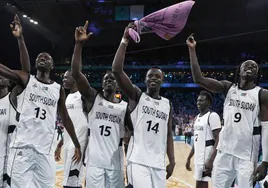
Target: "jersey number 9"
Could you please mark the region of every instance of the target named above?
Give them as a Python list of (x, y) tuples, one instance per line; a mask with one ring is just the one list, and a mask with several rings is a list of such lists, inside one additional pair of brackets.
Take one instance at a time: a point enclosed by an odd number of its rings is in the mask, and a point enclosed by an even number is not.
[(234, 122), (238, 123), (239, 121), (240, 123), (241, 117), (241, 113), (236, 113), (234, 116), (235, 120), (234, 118)]

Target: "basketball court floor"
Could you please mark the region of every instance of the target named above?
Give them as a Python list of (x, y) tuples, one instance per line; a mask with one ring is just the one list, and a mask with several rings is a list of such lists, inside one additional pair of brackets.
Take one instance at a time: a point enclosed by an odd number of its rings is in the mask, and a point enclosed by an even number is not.
[[(187, 158), (190, 151), (190, 147), (183, 142), (174, 142), (174, 148), (176, 161), (176, 165), (172, 176), (167, 182), (167, 188), (191, 188), (195, 187), (195, 181), (193, 177), (193, 171), (189, 172), (185, 169), (185, 163)], [(56, 179), (56, 183), (55, 187), (58, 188), (62, 187), (63, 173), (63, 161), (59, 161), (57, 167)], [(193, 157), (191, 163), (192, 170), (194, 170), (194, 168)]]

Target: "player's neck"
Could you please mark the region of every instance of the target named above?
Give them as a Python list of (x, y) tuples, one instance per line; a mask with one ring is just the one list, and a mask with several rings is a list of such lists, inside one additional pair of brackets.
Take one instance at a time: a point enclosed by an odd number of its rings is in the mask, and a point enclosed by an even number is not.
[(78, 91), (77, 87), (74, 87), (70, 88), (70, 93), (74, 93)]
[(7, 95), (8, 93), (8, 88), (7, 87), (5, 88), (1, 88), (0, 91), (0, 99)]
[(160, 99), (159, 91), (151, 91), (147, 89), (146, 93), (152, 98), (156, 99)]
[(51, 83), (50, 77), (50, 73), (49, 72), (37, 71), (36, 76), (36, 78), (40, 81), (44, 83)]
[(205, 114), (210, 110), (208, 108), (202, 111), (201, 110), (199, 116), (203, 116)]
[(242, 79), (241, 79), (239, 84), (239, 88), (243, 90), (248, 90), (252, 89), (256, 87), (255, 81), (250, 81), (248, 82)]
[(103, 93), (103, 97), (107, 100), (111, 102), (116, 102), (115, 97), (115, 92), (110, 92), (112, 93), (105, 91)]

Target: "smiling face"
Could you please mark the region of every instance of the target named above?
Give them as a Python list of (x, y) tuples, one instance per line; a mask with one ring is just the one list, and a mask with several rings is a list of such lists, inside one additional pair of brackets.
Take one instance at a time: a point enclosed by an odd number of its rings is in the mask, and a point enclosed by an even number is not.
[(42, 53), (41, 53), (37, 56), (36, 60), (36, 64), (35, 65), (37, 70), (46, 72), (50, 72), (53, 68), (53, 60), (52, 58), (48, 53), (44, 52)]
[(72, 76), (71, 71), (66, 71), (63, 77), (63, 87), (66, 89), (70, 89), (74, 86), (75, 82), (75, 81)]
[(108, 72), (104, 75), (102, 83), (102, 89), (103, 87), (104, 91), (109, 92), (115, 92), (116, 90), (117, 85), (116, 82), (114, 75), (112, 72)]
[(257, 79), (258, 75), (259, 67), (257, 63), (255, 61), (251, 60), (246, 60), (248, 61), (243, 62), (241, 65), (240, 69), (239, 74), (241, 78), (247, 81), (253, 81)]
[(147, 72), (145, 82), (147, 87), (149, 91), (159, 91), (162, 83), (163, 81), (163, 74), (161, 70), (157, 68), (153, 68), (151, 69)]

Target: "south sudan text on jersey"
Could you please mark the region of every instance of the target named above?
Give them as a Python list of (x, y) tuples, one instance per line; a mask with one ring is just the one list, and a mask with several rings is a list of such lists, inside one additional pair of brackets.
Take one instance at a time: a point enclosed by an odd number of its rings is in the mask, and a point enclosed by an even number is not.
[(74, 104), (67, 104), (66, 107), (68, 109), (74, 109), (74, 107), (75, 109)]
[(121, 124), (122, 120), (120, 117), (116, 115), (110, 114), (103, 112), (96, 112), (95, 120), (96, 119), (98, 119), (108, 121), (114, 123)]
[(148, 114), (152, 116), (156, 116), (155, 117), (166, 121), (168, 116), (165, 112), (160, 111), (151, 107), (145, 106), (145, 104), (142, 108), (142, 113)]
[(4, 109), (0, 109), (0, 115), (6, 115), (7, 108), (6, 110), (6, 108)]
[(239, 108), (247, 110), (254, 111), (254, 110), (256, 106), (256, 105), (255, 103), (251, 103), (238, 100), (230, 99), (230, 101), (229, 106), (233, 106)]
[(56, 103), (56, 101), (54, 99), (48, 98), (44, 96), (38, 95), (31, 93), (30, 92), (30, 96), (29, 101), (40, 103), (45, 104), (43, 105), (51, 106), (55, 107)]

